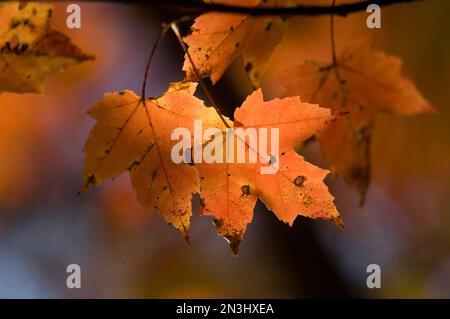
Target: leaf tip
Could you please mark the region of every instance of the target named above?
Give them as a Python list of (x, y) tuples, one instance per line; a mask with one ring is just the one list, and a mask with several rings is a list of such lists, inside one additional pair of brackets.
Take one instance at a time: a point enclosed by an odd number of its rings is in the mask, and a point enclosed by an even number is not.
[(228, 243), (230, 247), (232, 252), (235, 257), (239, 256), (239, 250), (240, 244), (242, 240), (243, 236), (242, 234), (237, 234), (239, 235), (232, 235), (226, 236), (224, 237)]
[(423, 107), (426, 112), (431, 113), (437, 113), (438, 111), (438, 110), (435, 106), (430, 103), (428, 103), (423, 106), (425, 107)]
[(191, 247), (191, 243), (190, 236), (187, 232), (184, 236), (184, 239), (188, 246)]
[(84, 181), (78, 192), (79, 195), (86, 192), (91, 189), (96, 187), (97, 183), (97, 179), (95, 175), (84, 176)]
[(238, 257), (239, 255), (239, 249), (240, 241), (236, 242), (231, 241), (230, 240), (229, 245), (232, 251), (234, 257)]
[(343, 231), (346, 230), (346, 227), (341, 216), (339, 215), (335, 216), (334, 215), (331, 219), (337, 226), (339, 229)]

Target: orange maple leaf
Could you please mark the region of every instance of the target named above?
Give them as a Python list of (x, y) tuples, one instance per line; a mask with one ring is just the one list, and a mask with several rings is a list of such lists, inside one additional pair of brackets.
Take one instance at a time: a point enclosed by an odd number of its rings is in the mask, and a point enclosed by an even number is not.
[[(128, 170), (139, 201), (144, 208), (153, 208), (159, 211), (165, 220), (174, 226), (188, 239), (189, 222), (192, 211), (191, 198), (193, 193), (200, 193), (203, 207), (202, 214), (212, 216), (220, 234), (229, 240), (235, 254), (243, 237), (247, 224), (251, 222), (254, 206), (258, 197), (283, 221), (291, 225), (298, 215), (314, 218), (329, 219), (341, 224), (339, 215), (333, 203), (333, 198), (323, 181), (328, 172), (307, 162), (292, 149), (296, 143), (304, 141), (324, 127), (331, 119), (329, 110), (312, 104), (301, 103), (299, 96), (263, 102), (261, 90), (256, 91), (236, 110), (234, 124), (215, 110), (204, 106), (203, 102), (193, 96), (196, 83), (174, 83), (162, 97), (144, 100), (130, 91), (108, 94), (88, 111), (97, 121), (84, 147), (85, 159), (83, 174), (84, 181), (81, 192), (96, 186), (107, 179), (116, 177)], [(180, 142), (172, 139), (175, 129), (182, 128), (191, 132), (190, 143), (195, 160), (197, 151), (203, 151), (214, 138), (204, 142), (204, 132), (198, 141), (196, 123), (201, 120), (203, 130), (212, 129), (220, 135), (227, 134), (229, 129), (277, 129), (279, 133), (276, 156), (269, 153), (265, 155), (243, 142), (247, 158), (254, 151), (263, 160), (258, 162), (237, 163), (233, 161), (213, 162), (175, 163), (172, 150)], [(279, 170), (270, 174), (261, 173), (264, 169), (275, 165)], [(219, 148), (226, 147), (224, 142)], [(266, 152), (275, 150), (271, 147)], [(227, 159), (229, 154), (223, 153)]]
[[(234, 253), (237, 254), (239, 244), (243, 238), (247, 226), (252, 220), (254, 206), (258, 198), (281, 220), (291, 226), (298, 215), (314, 218), (329, 219), (341, 224), (339, 215), (333, 203), (334, 198), (323, 181), (328, 172), (305, 161), (293, 148), (298, 143), (307, 139), (324, 127), (330, 120), (330, 111), (317, 105), (301, 103), (299, 96), (282, 99), (275, 99), (268, 102), (264, 102), (261, 89), (249, 96), (239, 109), (235, 110), (234, 129), (263, 128), (270, 129), (275, 128), (279, 129), (279, 155), (270, 154), (262, 155), (259, 149), (253, 149), (246, 139), (245, 143), (246, 155), (247, 159), (252, 152), (257, 152), (261, 160), (256, 163), (239, 163), (224, 160), (223, 163), (195, 163), (201, 177), (201, 190), (202, 214), (212, 216), (219, 234), (227, 239)], [(276, 172), (271, 174), (262, 173), (261, 168), (275, 163), (279, 166)], [(225, 158), (229, 157), (229, 152), (223, 152)], [(233, 146), (238, 144), (237, 139)], [(236, 151), (232, 156), (236, 157)]]
[[(196, 69), (201, 77), (209, 75), (214, 85), (221, 77), (227, 68), (238, 55), (242, 54), (245, 70), (254, 86), (259, 88), (259, 82), (263, 72), (269, 63), (272, 52), (281, 41), (285, 30), (285, 19), (279, 16), (261, 17), (253, 17), (248, 15), (213, 12), (203, 14), (197, 18), (191, 28), (193, 32), (184, 39), (189, 47), (188, 52)], [(280, 2), (286, 5), (290, 0), (279, 1), (275, 0), (264, 1), (260, 0), (222, 0), (217, 3), (240, 6), (279, 6)], [(186, 73), (186, 80), (191, 81), (197, 80), (197, 75), (189, 58), (186, 54), (183, 69)]]
[(42, 92), (44, 80), (50, 75), (70, 66), (94, 58), (83, 53), (79, 48), (72, 44), (70, 38), (64, 34), (51, 28), (50, 21), (54, 7), (48, 4), (38, 3), (8, 2), (0, 4), (0, 92), (4, 91), (21, 93), (34, 92), (38, 93)]
[(339, 118), (318, 134), (324, 156), (330, 164), (332, 171), (342, 175), (347, 182), (357, 188), (363, 202), (370, 180), (370, 141), (376, 115), (381, 112), (406, 115), (433, 111), (434, 109), (425, 99), (410, 80), (401, 75), (401, 58), (389, 56), (382, 52), (372, 50), (366, 41), (359, 40), (354, 42), (344, 49), (336, 60), (336, 65), (313, 61), (308, 61), (301, 65), (292, 67), (280, 74), (281, 83), (287, 88), (287, 95), (298, 94), (305, 101), (319, 104), (324, 107), (331, 107), (333, 114), (348, 114)]
[(199, 178), (196, 168), (184, 163), (176, 164), (172, 161), (171, 150), (176, 141), (171, 141), (171, 132), (178, 127), (183, 127), (193, 131), (194, 120), (201, 119), (204, 126), (223, 128), (223, 123), (212, 108), (205, 107), (202, 101), (193, 96), (197, 83), (174, 83), (165, 94), (158, 98), (144, 100), (131, 91), (123, 91), (116, 93), (109, 93), (89, 110), (89, 114), (97, 120), (84, 147), (85, 159), (83, 171), (83, 184), (81, 192), (97, 186), (107, 179), (116, 177), (126, 171), (130, 172), (132, 183), (140, 203), (145, 209), (155, 209), (188, 240), (190, 219), (192, 213), (191, 196), (199, 191)]

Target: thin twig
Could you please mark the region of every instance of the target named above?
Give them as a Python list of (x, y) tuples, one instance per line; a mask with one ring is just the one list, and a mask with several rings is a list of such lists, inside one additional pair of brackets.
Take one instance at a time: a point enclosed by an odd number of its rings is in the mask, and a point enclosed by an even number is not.
[(183, 40), (178, 27), (176, 23), (172, 22), (170, 25), (170, 27), (174, 33), (182, 49), (188, 58), (190, 62), (199, 83), (202, 88), (210, 104), (212, 105), (222, 121), (226, 128), (230, 128), (230, 126), (225, 119), (221, 113), (211, 94), (203, 81), (199, 72), (193, 61), (193, 60)]
[[(334, 22), (335, 15), (333, 12), (330, 16), (330, 39), (331, 43), (332, 59), (332, 64), (331, 68), (334, 70), (339, 87), (340, 92), (344, 97), (344, 90), (342, 86), (342, 79), (339, 72), (338, 67), (336, 49), (335, 33)], [(332, 0), (332, 2), (331, 6), (334, 7), (335, 5), (336, 0)], [(345, 106), (345, 99), (343, 96), (343, 103)]]
[(141, 99), (145, 100), (145, 93), (149, 70), (155, 54), (164, 36), (168, 30), (170, 26), (166, 24), (162, 24), (161, 27), (160, 33), (152, 48), (151, 52), (148, 59), (145, 71), (144, 78), (142, 86), (141, 95)]

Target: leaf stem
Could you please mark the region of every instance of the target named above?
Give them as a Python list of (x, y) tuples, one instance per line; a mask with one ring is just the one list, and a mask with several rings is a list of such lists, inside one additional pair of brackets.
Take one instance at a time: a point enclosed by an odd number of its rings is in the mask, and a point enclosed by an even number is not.
[[(330, 39), (331, 43), (332, 59), (332, 63), (331, 67), (334, 71), (338, 82), (341, 93), (343, 93), (342, 82), (338, 67), (336, 49), (335, 33), (334, 22), (335, 15), (333, 12), (330, 16)], [(336, 0), (332, 0), (332, 2), (331, 7), (335, 7), (335, 4)]]
[(144, 78), (141, 91), (141, 99), (145, 101), (145, 96), (147, 80), (148, 78), (149, 70), (153, 60), (153, 58), (161, 42), (169, 28), (169, 24), (163, 24), (162, 23), (160, 32), (158, 37), (153, 46), (147, 62), (145, 71), (144, 76)]
[(227, 122), (224, 117), (221, 113), (216, 104), (212, 95), (202, 79), (198, 70), (194, 63), (192, 58), (183, 40), (176, 22), (170, 23), (170, 27), (175, 35), (182, 49), (188, 58), (191, 64), (198, 81), (207, 98), (209, 102), (214, 108), (216, 112), (219, 116), (226, 128), (230, 128), (230, 126)]
[[(336, 58), (336, 47), (335, 42), (334, 23), (334, 13), (331, 13), (330, 18), (330, 35), (331, 41), (332, 59), (333, 65), (335, 68), (337, 59)], [(332, 0), (332, 2), (331, 6), (334, 7), (335, 7), (335, 0)]]

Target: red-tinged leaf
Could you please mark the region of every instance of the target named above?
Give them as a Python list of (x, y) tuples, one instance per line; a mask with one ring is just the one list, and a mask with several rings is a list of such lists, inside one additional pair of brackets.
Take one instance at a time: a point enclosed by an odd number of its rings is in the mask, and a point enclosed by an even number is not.
[[(246, 159), (255, 151), (260, 159), (257, 163), (236, 163), (236, 160), (226, 162), (227, 153), (225, 144), (223, 163), (206, 163), (196, 164), (201, 177), (202, 215), (213, 216), (218, 233), (228, 240), (234, 253), (237, 254), (239, 244), (243, 238), (247, 226), (251, 221), (256, 200), (260, 199), (283, 222), (292, 225), (298, 215), (333, 220), (340, 224), (340, 217), (333, 203), (333, 198), (323, 180), (328, 172), (307, 162), (293, 150), (294, 145), (307, 139), (326, 126), (330, 118), (330, 111), (315, 105), (300, 102), (299, 96), (265, 102), (260, 89), (251, 95), (235, 113), (235, 129), (264, 128), (279, 128), (279, 154), (270, 154), (264, 157), (261, 150), (252, 148), (248, 142), (245, 143)], [(260, 168), (269, 166), (269, 161), (279, 166), (275, 174), (263, 174)], [(234, 145), (238, 145), (237, 138)]]
[[(211, 79), (212, 83), (216, 83), (228, 67), (237, 56), (242, 55), (246, 72), (254, 86), (258, 87), (261, 76), (268, 65), (273, 51), (281, 41), (285, 30), (285, 19), (277, 16), (263, 17), (253, 17), (248, 15), (212, 12), (203, 14), (197, 18), (192, 26), (192, 33), (186, 37), (185, 41), (189, 47), (188, 51), (194, 66), (186, 54), (183, 69), (186, 73), (186, 80), (197, 81), (196, 69), (201, 77), (208, 75)], [(248, 6), (287, 6), (290, 0), (281, 1), (271, 0), (267, 1), (255, 0), (238, 1), (234, 0), (221, 0), (221, 4)]]
[(342, 175), (348, 183), (357, 188), (363, 201), (370, 179), (370, 143), (372, 131), (376, 115), (381, 112), (395, 114), (408, 115), (433, 111), (433, 107), (427, 102), (411, 81), (403, 76), (401, 72), (401, 62), (399, 58), (387, 55), (382, 52), (372, 50), (366, 41), (356, 41), (343, 50), (337, 60), (336, 65), (313, 61), (309, 61), (302, 65), (292, 67), (281, 74), (280, 78), (282, 83), (287, 89), (287, 95), (299, 94), (305, 102), (318, 103), (324, 107), (330, 107), (334, 115), (340, 115), (338, 119), (332, 123), (324, 130), (320, 132), (319, 137), (323, 154), (330, 164), (332, 171)]

